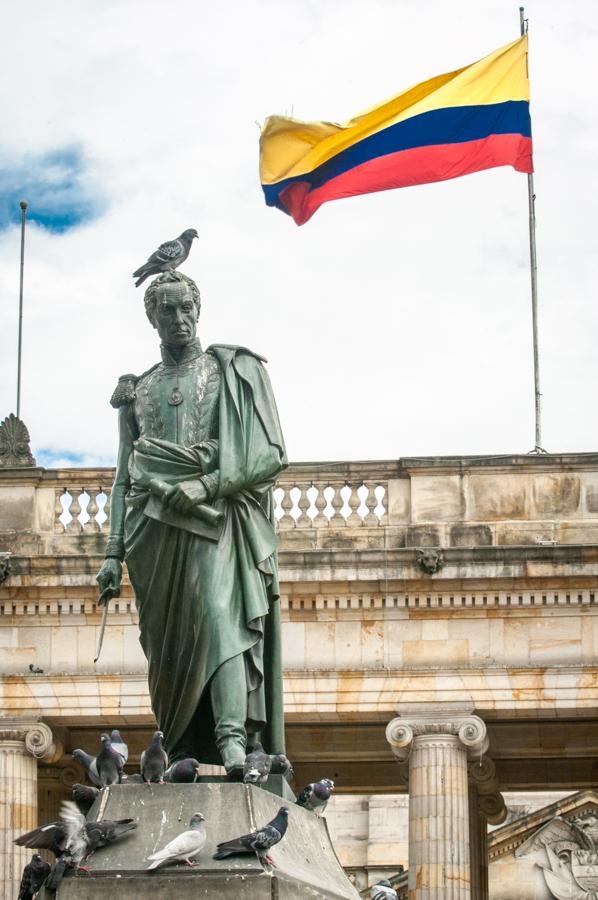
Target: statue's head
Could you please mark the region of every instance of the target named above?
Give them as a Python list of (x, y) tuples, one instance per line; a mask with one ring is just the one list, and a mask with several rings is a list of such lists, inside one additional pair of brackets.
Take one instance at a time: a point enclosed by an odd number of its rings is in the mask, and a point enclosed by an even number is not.
[(177, 346), (186, 344), (195, 338), (201, 303), (199, 291), (193, 280), (179, 272), (165, 272), (154, 279), (145, 292), (144, 299), (146, 313), (153, 326), (159, 333), (162, 343)]

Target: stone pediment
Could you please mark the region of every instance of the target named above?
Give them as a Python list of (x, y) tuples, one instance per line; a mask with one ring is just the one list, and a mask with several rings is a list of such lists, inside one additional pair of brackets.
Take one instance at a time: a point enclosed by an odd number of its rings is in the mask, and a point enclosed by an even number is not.
[(503, 866), (511, 859), (518, 883), (527, 887), (522, 896), (543, 900), (550, 898), (557, 900), (598, 900), (598, 790), (584, 790), (564, 798), (498, 829), (489, 838), (489, 860), (507, 875), (510, 869)]
[(598, 819), (598, 790), (588, 789), (570, 795), (554, 803), (528, 814), (493, 831), (488, 837), (489, 853), (489, 860), (493, 860), (510, 853), (518, 857), (525, 852), (525, 845), (545, 826), (557, 818), (573, 823), (579, 818), (594, 816)]

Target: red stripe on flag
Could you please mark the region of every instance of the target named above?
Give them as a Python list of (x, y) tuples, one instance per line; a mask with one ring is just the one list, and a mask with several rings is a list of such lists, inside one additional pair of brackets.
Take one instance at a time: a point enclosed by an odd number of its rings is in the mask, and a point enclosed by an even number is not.
[(532, 173), (532, 139), (516, 134), (490, 135), (475, 141), (428, 146), (406, 150), (378, 157), (335, 177), (310, 192), (308, 182), (297, 181), (287, 186), (280, 194), (281, 203), (299, 226), (307, 222), (323, 203), (337, 199), (397, 188), (446, 180), (490, 168), (509, 165), (519, 172)]

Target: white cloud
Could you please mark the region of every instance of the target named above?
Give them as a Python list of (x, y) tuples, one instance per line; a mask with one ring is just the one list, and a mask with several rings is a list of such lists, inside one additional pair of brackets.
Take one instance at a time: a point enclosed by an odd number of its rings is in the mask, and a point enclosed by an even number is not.
[[(4, 122), (3, 157), (80, 143), (90, 163), (89, 179), (102, 188), (108, 207), (104, 217), (59, 237), (32, 225), (27, 246), (23, 413), (35, 445), (105, 461), (116, 447), (116, 417), (107, 402), (119, 373), (146, 369), (157, 360), (157, 344), (129, 275), (160, 241), (197, 226), (201, 236), (183, 270), (197, 280), (203, 296), (202, 340), (245, 343), (268, 357), (291, 459), (368, 458), (421, 454), (527, 451), (533, 444), (533, 397), (525, 177), (504, 168), (445, 183), (327, 204), (302, 228), (263, 203), (257, 175), (258, 132), (255, 122), (276, 111), (310, 119), (344, 119), (408, 85), (479, 58), (517, 35), (517, 8), (500, 0), (442, 2), (234, 2), (230, 4), (133, 2), (32, 2), (25, 11), (16, 6), (3, 10), (2, 52), (5, 70), (15, 74), (0, 85)], [(540, 326), (545, 446), (552, 451), (596, 449), (598, 426), (594, 411), (597, 380), (595, 277), (598, 127), (593, 112), (598, 54), (598, 16), (594, 3), (529, 2), (540, 278)], [(18, 228), (0, 233), (0, 412), (14, 409), (18, 274)]]

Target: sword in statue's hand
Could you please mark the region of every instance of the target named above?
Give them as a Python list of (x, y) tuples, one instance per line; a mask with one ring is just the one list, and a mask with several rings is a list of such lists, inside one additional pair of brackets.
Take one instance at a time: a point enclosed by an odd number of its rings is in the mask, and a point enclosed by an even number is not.
[(97, 604), (104, 606), (98, 639), (96, 653), (94, 660), (94, 665), (98, 660), (101, 652), (108, 614), (109, 602), (119, 592), (114, 588), (108, 585), (101, 593)]

